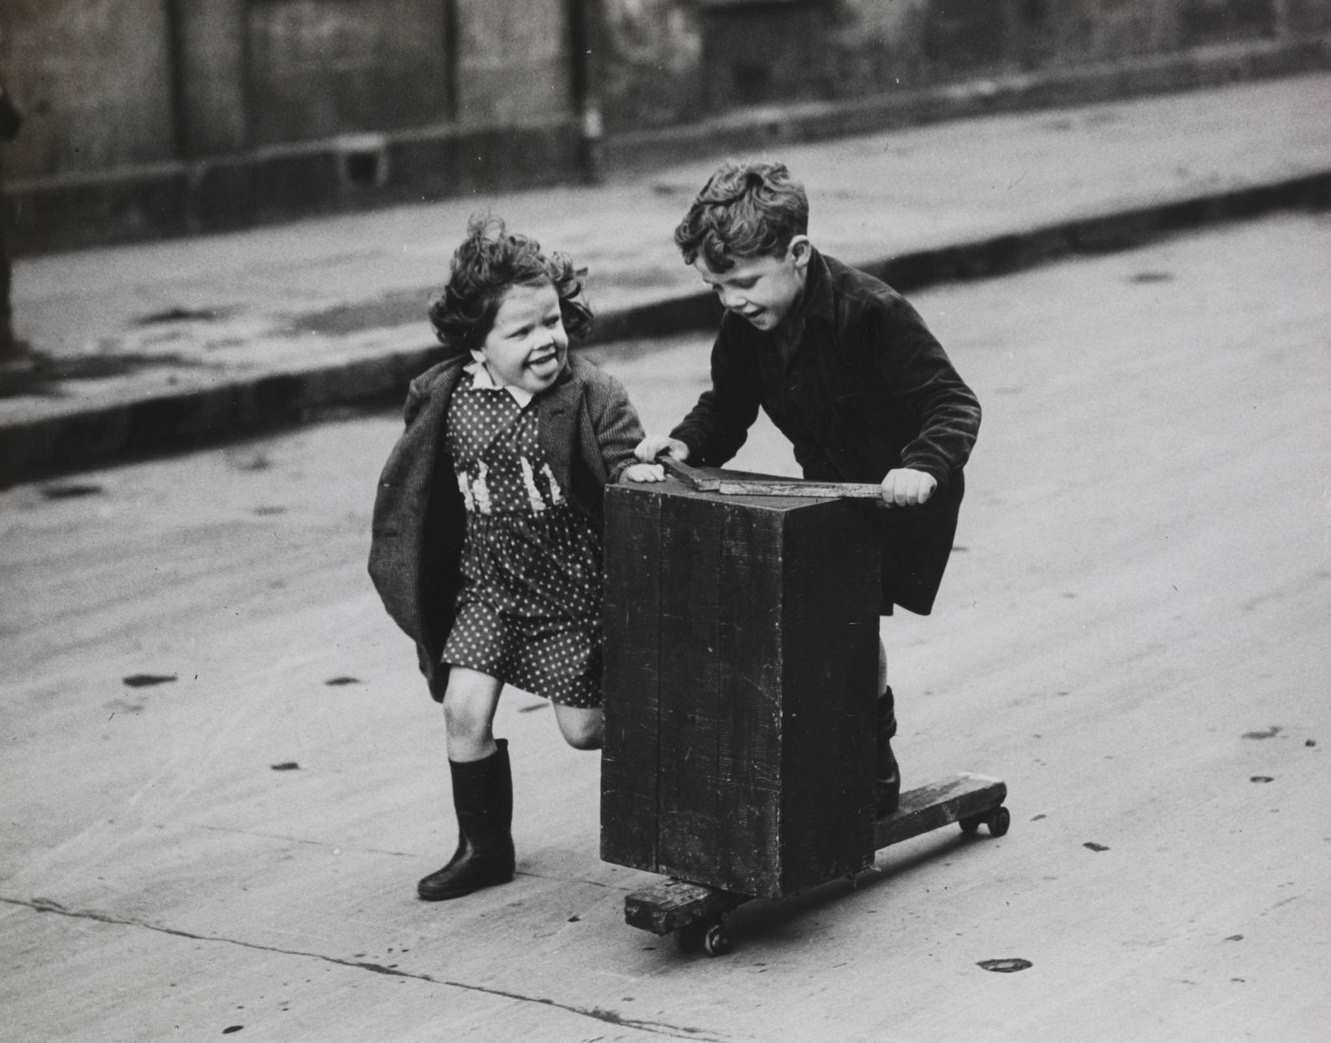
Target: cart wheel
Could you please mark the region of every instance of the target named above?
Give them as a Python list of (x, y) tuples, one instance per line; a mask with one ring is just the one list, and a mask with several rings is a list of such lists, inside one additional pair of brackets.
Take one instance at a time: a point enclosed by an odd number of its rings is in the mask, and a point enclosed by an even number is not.
[(691, 954), (703, 951), (708, 926), (703, 922), (693, 922), (677, 929), (676, 934), (677, 945), (682, 952)]
[(733, 941), (722, 923), (718, 922), (708, 926), (703, 937), (703, 948), (709, 957), (719, 956), (730, 952), (733, 948)]
[(989, 813), (986, 820), (986, 824), (991, 837), (1001, 837), (1007, 833), (1010, 825), (1010, 813), (1006, 807), (999, 806)]
[(982, 817), (971, 816), (960, 820), (959, 825), (963, 833), (968, 836), (973, 836), (977, 833), (982, 821)]

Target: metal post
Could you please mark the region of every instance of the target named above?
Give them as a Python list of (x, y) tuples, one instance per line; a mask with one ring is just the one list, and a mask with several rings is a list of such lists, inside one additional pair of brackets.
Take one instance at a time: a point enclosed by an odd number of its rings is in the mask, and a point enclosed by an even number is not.
[(567, 0), (566, 9), (570, 55), (570, 98), (573, 112), (579, 123), (579, 162), (584, 180), (590, 184), (601, 180), (601, 142), (603, 134), (603, 122), (597, 89), (597, 62), (601, 60), (601, 49), (604, 38), (601, 28), (600, 0)]

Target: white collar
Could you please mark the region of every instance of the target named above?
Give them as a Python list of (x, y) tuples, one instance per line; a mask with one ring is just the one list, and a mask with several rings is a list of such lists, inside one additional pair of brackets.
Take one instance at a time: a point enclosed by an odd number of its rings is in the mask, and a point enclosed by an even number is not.
[(535, 395), (526, 389), (512, 385), (500, 385), (496, 384), (482, 357), (477, 357), (477, 353), (473, 352), (474, 361), (464, 367), (464, 371), (472, 375), (472, 388), (491, 390), (501, 390), (506, 391), (510, 394), (520, 407), (525, 407)]

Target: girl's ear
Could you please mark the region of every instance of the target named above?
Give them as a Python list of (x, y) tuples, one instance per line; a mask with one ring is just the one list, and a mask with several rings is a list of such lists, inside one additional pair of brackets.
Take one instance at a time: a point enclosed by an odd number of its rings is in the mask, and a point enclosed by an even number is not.
[(580, 340), (586, 337), (590, 331), (593, 317), (592, 312), (581, 292), (571, 297), (561, 297), (560, 302), (561, 318), (566, 331), (571, 338)]

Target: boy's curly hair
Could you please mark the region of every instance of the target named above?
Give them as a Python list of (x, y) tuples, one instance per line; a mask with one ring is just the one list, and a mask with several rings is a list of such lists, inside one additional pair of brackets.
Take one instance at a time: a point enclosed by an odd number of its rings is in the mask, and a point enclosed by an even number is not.
[(480, 347), (489, 333), (500, 304), (508, 288), (517, 285), (552, 284), (559, 296), (562, 319), (570, 338), (584, 338), (591, 328), (592, 311), (582, 297), (584, 270), (576, 269), (571, 259), (560, 253), (544, 254), (538, 242), (526, 236), (508, 232), (502, 219), (489, 215), (474, 215), (469, 221), (466, 237), (453, 253), (448, 283), (430, 302), (428, 316), (437, 338), (453, 354), (465, 354)]
[(712, 271), (723, 272), (734, 266), (735, 259), (783, 255), (794, 236), (807, 234), (809, 207), (803, 184), (793, 179), (784, 163), (765, 161), (742, 163), (728, 160), (713, 173), (674, 232), (674, 239), (688, 265), (701, 254)]

